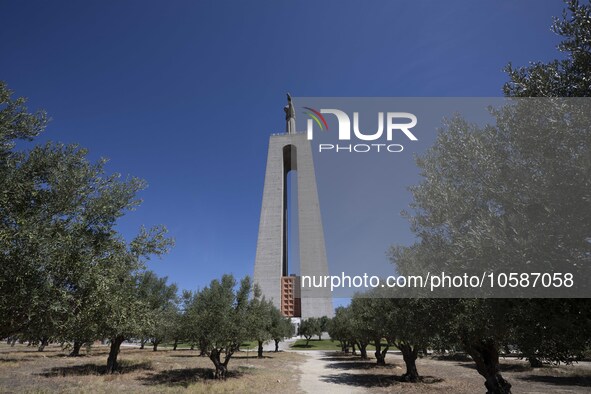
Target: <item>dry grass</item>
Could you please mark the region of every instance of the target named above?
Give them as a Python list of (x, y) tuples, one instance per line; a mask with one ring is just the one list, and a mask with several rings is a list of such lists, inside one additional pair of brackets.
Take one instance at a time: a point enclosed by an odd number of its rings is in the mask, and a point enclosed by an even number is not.
[(175, 351), (162, 349), (154, 352), (150, 349), (141, 350), (131, 347), (123, 347), (119, 356), (120, 374), (106, 375), (105, 370), (108, 348), (103, 346), (93, 347), (92, 354), (74, 358), (66, 357), (67, 353), (58, 346), (48, 346), (44, 352), (18, 344), (13, 348), (5, 344), (0, 344), (0, 393), (22, 393), (69, 392), (73, 393), (158, 392), (172, 393), (176, 392), (209, 393), (239, 392), (243, 393), (280, 392), (292, 391), (298, 384), (298, 371), (297, 366), (305, 357), (290, 352), (266, 353), (264, 359), (258, 359), (243, 352), (236, 353), (229, 364), (229, 377), (224, 381), (217, 381), (212, 378), (213, 365), (208, 358), (198, 357), (198, 352), (183, 349)]

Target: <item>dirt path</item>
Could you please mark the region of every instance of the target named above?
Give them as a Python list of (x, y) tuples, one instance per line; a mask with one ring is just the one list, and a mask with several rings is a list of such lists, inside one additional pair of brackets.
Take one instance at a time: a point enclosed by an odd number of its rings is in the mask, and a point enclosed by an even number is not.
[(298, 353), (303, 354), (307, 356), (307, 360), (298, 366), (301, 372), (300, 379), (300, 389), (307, 393), (367, 393), (365, 389), (353, 387), (342, 383), (335, 383), (332, 378), (337, 375), (343, 374), (341, 370), (328, 368), (329, 361), (325, 360), (327, 353), (322, 351), (299, 351)]

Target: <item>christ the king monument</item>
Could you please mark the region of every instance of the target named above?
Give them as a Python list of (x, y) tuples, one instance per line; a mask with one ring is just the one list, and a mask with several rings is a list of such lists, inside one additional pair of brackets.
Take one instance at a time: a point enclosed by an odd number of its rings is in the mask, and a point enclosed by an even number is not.
[(288, 266), (287, 197), (287, 174), (293, 170), (297, 172), (297, 204), (300, 270), (300, 275), (319, 276), (328, 275), (328, 268), (323, 230), (311, 147), (306, 134), (296, 132), (295, 111), (290, 95), (288, 94), (288, 104), (284, 109), (286, 116), (286, 130), (284, 134), (278, 134), (270, 136), (267, 161), (254, 271), (254, 282), (258, 284), (267, 299), (271, 299), (276, 307), (280, 309), (285, 316), (306, 318), (327, 316), (333, 317), (332, 299), (329, 288), (301, 288), (300, 276), (290, 275)]

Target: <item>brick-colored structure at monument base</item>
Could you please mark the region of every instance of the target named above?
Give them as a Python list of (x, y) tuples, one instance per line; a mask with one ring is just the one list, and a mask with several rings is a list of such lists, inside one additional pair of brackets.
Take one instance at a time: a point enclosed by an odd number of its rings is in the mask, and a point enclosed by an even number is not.
[(281, 312), (288, 317), (301, 317), (301, 287), (300, 278), (294, 275), (290, 276), (285, 276), (281, 278)]
[(255, 263), (254, 280), (260, 287), (267, 299), (271, 299), (276, 307), (282, 311), (286, 316), (307, 318), (312, 317), (333, 316), (332, 300), (329, 288), (301, 288), (300, 277), (289, 276), (287, 256), (287, 201), (286, 188), (287, 174), (292, 170), (297, 170), (298, 230), (299, 241), (300, 275), (329, 275), (313, 160), (310, 144), (305, 133), (289, 133), (270, 136)]

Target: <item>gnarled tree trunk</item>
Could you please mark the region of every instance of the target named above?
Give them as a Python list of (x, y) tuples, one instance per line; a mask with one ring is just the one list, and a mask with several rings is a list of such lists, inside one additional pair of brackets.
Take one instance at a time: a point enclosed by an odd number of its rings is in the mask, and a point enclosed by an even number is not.
[(279, 344), (280, 340), (278, 339), (276, 339), (274, 340), (275, 344), (275, 348), (274, 352), (278, 352), (279, 350)]
[(75, 357), (79, 356), (79, 354), (81, 347), (84, 344), (80, 341), (74, 341), (72, 350), (70, 354), (69, 353), (69, 357)]
[(107, 362), (107, 374), (111, 374), (117, 371), (118, 364), (117, 359), (120, 349), (120, 347), (123, 342), (125, 338), (122, 336), (118, 336), (111, 339), (110, 351)]
[(175, 339), (173, 345), (173, 351), (176, 351), (177, 349), (178, 344), (179, 340), (180, 339)]
[(49, 342), (49, 338), (45, 337), (43, 337), (40, 342), (38, 349), (39, 352), (43, 352), (45, 347), (47, 346)]
[(361, 359), (366, 360), (368, 359), (367, 350), (367, 343), (361, 342), (357, 344), (359, 345), (358, 346), (360, 351)]
[(500, 373), (498, 348), (493, 341), (482, 341), (478, 343), (470, 343), (465, 346), (466, 350), (476, 363), (477, 370), (485, 379), (485, 386), (487, 390), (486, 394), (511, 394), (511, 384), (504, 379)]
[(343, 341), (342, 344), (342, 351), (346, 354), (350, 353), (350, 346), (348, 341)]
[(214, 377), (217, 379), (224, 379), (226, 378), (227, 370), (227, 362), (223, 364), (220, 360), (220, 356), (221, 352), (217, 349), (212, 349), (212, 350), (209, 355), (210, 360), (212, 361), (214, 365), (216, 370), (215, 371)]
[(416, 365), (416, 360), (418, 356), (418, 349), (413, 347), (408, 344), (398, 344), (397, 347), (401, 350), (405, 364), (406, 368), (406, 372), (402, 376), (402, 380), (410, 382), (417, 382), (420, 377)]
[(382, 347), (381, 342), (381, 338), (376, 338), (374, 341), (375, 351), (374, 355), (375, 354), (377, 365), (381, 365), (382, 366), (386, 365), (385, 360), (386, 355), (389, 348), (389, 345), (384, 346), (383, 350)]
[(528, 358), (529, 363), (532, 368), (539, 368), (543, 367), (543, 363), (542, 362), (539, 358), (533, 356)]

